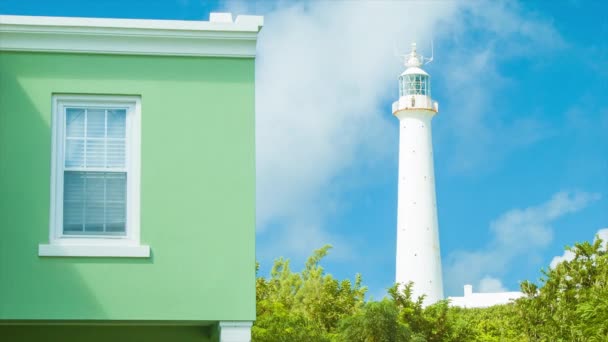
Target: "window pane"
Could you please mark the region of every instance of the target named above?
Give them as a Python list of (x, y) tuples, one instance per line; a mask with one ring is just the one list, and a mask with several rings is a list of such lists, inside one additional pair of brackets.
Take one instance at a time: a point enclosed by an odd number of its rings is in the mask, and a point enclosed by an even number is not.
[(104, 220), (106, 233), (113, 234), (119, 234), (124, 235), (126, 231), (126, 173), (106, 173), (105, 180), (106, 197), (105, 198), (105, 216)]
[(94, 137), (101, 138), (105, 137), (105, 110), (101, 109), (88, 109), (87, 112), (87, 124), (86, 122), (87, 137)]
[(84, 211), (84, 207), (83, 203), (79, 202), (67, 202), (67, 200), (64, 204), (64, 233), (69, 234), (75, 232), (82, 232), (84, 227), (83, 225)]
[(106, 203), (124, 203), (126, 200), (126, 173), (108, 173), (105, 178), (106, 194)]
[(74, 172), (65, 172), (64, 183), (64, 202), (77, 202), (79, 203), (84, 202), (85, 198), (85, 179), (82, 175), (84, 173)]
[(85, 119), (84, 109), (74, 108), (66, 108), (66, 137), (84, 137), (84, 133)]
[(126, 110), (122, 109), (117, 110), (108, 110), (107, 127), (107, 136), (110, 138), (125, 138), (126, 124)]
[(87, 172), (65, 171), (64, 176), (64, 234), (73, 235), (91, 234), (96, 235), (124, 235), (126, 231), (126, 173), (94, 172)]
[(86, 167), (105, 167), (105, 160), (106, 156), (105, 151), (105, 140), (94, 140), (88, 139), (86, 142)]
[(104, 220), (104, 201), (97, 202), (93, 202), (87, 201), (85, 209), (86, 218), (85, 223), (85, 232), (90, 233), (103, 233), (105, 221)]
[(125, 167), (125, 140), (107, 140), (107, 167), (112, 168), (120, 168)]
[(125, 207), (123, 203), (118, 203), (108, 202), (106, 208), (105, 214), (106, 232), (117, 233), (125, 233), (125, 224), (126, 220), (125, 213)]
[(65, 168), (124, 168), (126, 164), (126, 109), (73, 108), (67, 108), (66, 113), (65, 162)]
[(86, 184), (85, 199), (86, 203), (99, 202), (103, 203), (105, 195), (104, 193), (105, 173), (99, 172), (84, 172), (82, 173), (85, 178)]
[(417, 75), (413, 74), (411, 75), (405, 75), (404, 80), (405, 82), (404, 87), (404, 91), (405, 95), (430, 95), (430, 91), (429, 86), (430, 88), (429, 80), (428, 76), (424, 75)]
[(64, 179), (64, 211), (63, 215), (64, 227), (64, 232), (82, 231), (84, 227), (84, 220), (85, 178), (80, 173), (70, 172), (66, 172)]
[(86, 190), (85, 213), (85, 220), (84, 224), (85, 228), (85, 232), (103, 232), (104, 228), (104, 214), (105, 192), (105, 173), (90, 172), (86, 174)]
[(109, 173), (106, 178), (106, 210), (105, 214), (106, 232), (119, 233), (125, 234), (126, 220), (127, 218), (125, 205), (127, 197), (127, 173)]
[(84, 139), (70, 139), (66, 140), (65, 153), (65, 167), (84, 167), (85, 156), (85, 152), (84, 147), (85, 149)]

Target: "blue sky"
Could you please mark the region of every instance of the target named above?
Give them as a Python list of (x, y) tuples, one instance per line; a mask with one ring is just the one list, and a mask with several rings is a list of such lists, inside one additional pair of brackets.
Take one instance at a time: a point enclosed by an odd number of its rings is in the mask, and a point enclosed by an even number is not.
[(296, 270), (312, 250), (330, 242), (335, 248), (324, 264), (327, 271), (342, 279), (360, 273), (376, 299), (394, 279), (398, 124), (391, 114), (391, 103), (397, 98), (397, 77), (404, 67), (394, 55), (395, 50), (405, 53), (410, 42), (416, 39), (422, 52), (428, 54), (431, 37), (435, 43), (435, 61), (427, 67), (433, 81), (433, 96), (440, 104), (440, 113), (433, 121), (436, 177), (440, 234), (446, 295), (461, 295), (464, 282), (472, 283), (477, 290), (517, 290), (519, 281), (539, 279), (539, 270), (576, 241), (591, 240), (597, 231), (608, 226), (608, 39), (608, 24), (603, 17), (608, 10), (608, 3), (600, 1), (520, 2), (471, 1), (401, 2), (281, 2), (127, 1), (37, 1), (5, 0), (0, 3), (0, 14), (199, 20), (207, 20), (209, 11), (231, 11), (237, 14), (264, 14), (265, 26), (260, 36), (256, 74), (258, 185), (258, 219), (257, 254), (265, 273), (276, 256), (292, 258)]

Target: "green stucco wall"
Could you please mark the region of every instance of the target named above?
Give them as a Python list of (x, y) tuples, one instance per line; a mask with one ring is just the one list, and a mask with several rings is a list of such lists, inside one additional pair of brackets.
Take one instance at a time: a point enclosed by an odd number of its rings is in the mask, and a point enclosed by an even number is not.
[[(0, 320), (137, 320), (190, 321), (255, 320), (255, 179), (254, 114), (254, 59), (102, 55), (0, 52)], [(141, 191), (141, 241), (151, 247), (151, 258), (92, 258), (38, 257), (38, 244), (48, 242), (50, 193), (51, 137), (51, 97), (53, 93), (140, 95), (142, 100)]]

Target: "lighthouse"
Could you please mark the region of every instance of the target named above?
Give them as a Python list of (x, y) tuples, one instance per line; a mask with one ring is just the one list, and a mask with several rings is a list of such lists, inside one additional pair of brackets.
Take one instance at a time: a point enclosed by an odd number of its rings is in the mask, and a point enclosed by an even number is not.
[(425, 294), (424, 305), (426, 306), (443, 299), (443, 290), (435, 186), (432, 139), (432, 120), (438, 111), (438, 102), (432, 101), (430, 75), (422, 69), (425, 58), (416, 52), (416, 43), (412, 43), (412, 52), (405, 56), (406, 70), (399, 76), (399, 100), (393, 103), (392, 112), (399, 120), (400, 133), (399, 146), (398, 197), (396, 263), (396, 282), (404, 285), (410, 282), (414, 283), (413, 292), (414, 298)]

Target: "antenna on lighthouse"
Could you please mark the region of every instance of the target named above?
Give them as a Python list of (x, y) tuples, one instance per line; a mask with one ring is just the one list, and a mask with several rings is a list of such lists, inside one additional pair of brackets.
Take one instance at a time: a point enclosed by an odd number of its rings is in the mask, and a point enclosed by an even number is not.
[(423, 64), (428, 64), (432, 62), (434, 58), (434, 52), (433, 41), (431, 38), (431, 57), (426, 60)]
[(417, 50), (417, 46), (416, 42), (412, 42), (411, 47), (411, 52), (407, 54), (399, 54), (395, 45), (394, 46), (394, 55), (402, 60), (406, 66), (418, 66), (425, 65), (431, 63), (434, 59), (434, 44), (432, 39), (431, 41), (431, 57), (425, 57), (422, 55), (418, 54)]

